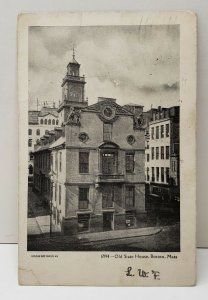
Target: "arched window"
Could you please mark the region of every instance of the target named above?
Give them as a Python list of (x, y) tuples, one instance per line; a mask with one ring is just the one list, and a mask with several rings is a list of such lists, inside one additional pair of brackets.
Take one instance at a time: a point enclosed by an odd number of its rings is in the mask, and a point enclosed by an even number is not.
[(56, 120), (56, 125), (58, 125), (58, 120)]
[(48, 120), (48, 125), (51, 125), (51, 119)]
[(32, 139), (29, 139), (28, 142), (28, 147), (32, 147)]
[(29, 167), (29, 175), (32, 175), (33, 173), (33, 166), (31, 164)]
[(40, 122), (40, 124), (43, 124), (43, 119), (41, 119)]
[(40, 129), (37, 129), (36, 131), (36, 135), (40, 135)]
[(52, 123), (54, 126), (55, 124), (55, 120), (53, 118)]
[(47, 119), (45, 119), (45, 124), (47, 124)]
[(32, 129), (28, 129), (28, 134), (31, 135), (32, 135)]

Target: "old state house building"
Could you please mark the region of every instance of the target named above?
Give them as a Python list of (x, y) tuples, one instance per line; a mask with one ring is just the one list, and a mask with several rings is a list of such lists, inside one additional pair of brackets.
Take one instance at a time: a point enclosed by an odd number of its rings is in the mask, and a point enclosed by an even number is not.
[(89, 106), (84, 94), (85, 78), (80, 76), (80, 65), (73, 56), (67, 67), (67, 72), (62, 84), (62, 102), (58, 109), (60, 127), (55, 128), (43, 136), (35, 147), (34, 154), (34, 189), (39, 192), (42, 198), (50, 204), (54, 231), (59, 231), (70, 235), (85, 232), (112, 230), (130, 228), (138, 226), (145, 213), (145, 131), (143, 127), (142, 118), (143, 106), (132, 104), (121, 106), (117, 103), (116, 99), (99, 97), (97, 102)]

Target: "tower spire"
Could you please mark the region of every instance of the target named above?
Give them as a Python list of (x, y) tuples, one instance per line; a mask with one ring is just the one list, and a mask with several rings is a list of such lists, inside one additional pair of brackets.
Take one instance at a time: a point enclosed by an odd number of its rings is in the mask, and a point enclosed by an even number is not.
[(72, 54), (74, 60), (75, 58), (75, 48), (73, 43), (73, 50), (72, 48), (73, 52), (73, 56)]

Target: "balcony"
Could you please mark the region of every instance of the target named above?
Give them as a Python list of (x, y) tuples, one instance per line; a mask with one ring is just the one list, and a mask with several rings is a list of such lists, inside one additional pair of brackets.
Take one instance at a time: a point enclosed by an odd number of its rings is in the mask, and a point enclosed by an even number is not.
[(124, 174), (98, 174), (97, 177), (96, 182), (99, 183), (108, 183), (106, 182), (114, 183), (112, 182), (117, 183), (124, 182)]
[(87, 200), (83, 201), (79, 201), (78, 207), (80, 210), (84, 209), (88, 209), (89, 203), (89, 201)]

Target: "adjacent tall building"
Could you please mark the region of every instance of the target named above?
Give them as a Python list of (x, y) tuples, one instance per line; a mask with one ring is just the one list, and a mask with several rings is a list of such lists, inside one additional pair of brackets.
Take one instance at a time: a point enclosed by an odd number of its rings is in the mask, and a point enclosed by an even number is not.
[(138, 226), (145, 213), (145, 132), (142, 115), (143, 107), (133, 104), (123, 107), (118, 104), (115, 99), (99, 97), (97, 103), (89, 106), (84, 95), (85, 78), (80, 76), (80, 64), (73, 58), (67, 67), (67, 72), (62, 84), (62, 102), (58, 108), (59, 118), (61, 126), (51, 131), (40, 140), (40, 144), (36, 145), (34, 152), (34, 187), (51, 205), (53, 228), (70, 235), (78, 232), (112, 230)]
[(179, 147), (180, 143), (179, 124), (179, 117), (180, 113), (179, 106), (175, 106), (170, 108), (164, 108), (158, 107), (158, 109), (151, 109), (147, 114), (146, 141), (145, 152), (146, 160), (145, 164), (146, 186), (146, 197), (149, 208), (155, 211), (178, 211), (180, 198), (180, 164)]
[(28, 124), (29, 122), (28, 131), (28, 173), (29, 181), (33, 181), (33, 157), (34, 145), (40, 143), (40, 139), (45, 135), (47, 135), (49, 131), (53, 129), (54, 127), (59, 126), (59, 118), (57, 110), (57, 108), (53, 107), (49, 107), (43, 106), (40, 111), (29, 111), (28, 114)]

